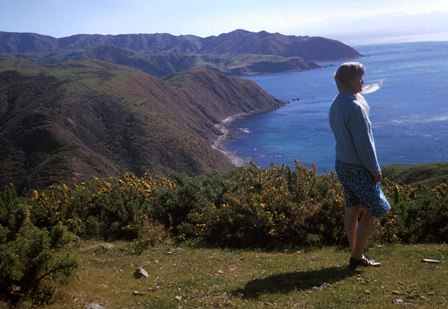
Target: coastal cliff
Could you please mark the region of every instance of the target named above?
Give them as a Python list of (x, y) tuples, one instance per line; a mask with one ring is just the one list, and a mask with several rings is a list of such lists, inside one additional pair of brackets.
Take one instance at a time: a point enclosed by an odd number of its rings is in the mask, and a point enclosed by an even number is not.
[(200, 69), (172, 75), (164, 79), (157, 78), (140, 71), (99, 61), (70, 62), (57, 66), (50, 66), (20, 59), (0, 58), (0, 85), (2, 92), (0, 99), (0, 187), (13, 181), (21, 190), (32, 187), (43, 187), (54, 183), (80, 181), (97, 177), (113, 176), (128, 171), (141, 175), (146, 172), (156, 175), (168, 175), (173, 172), (181, 172), (192, 175), (213, 171), (225, 171), (233, 166), (224, 153), (210, 148), (223, 133), (216, 127), (223, 119), (235, 114), (275, 109), (283, 104), (252, 82), (222, 75), (210, 70)]

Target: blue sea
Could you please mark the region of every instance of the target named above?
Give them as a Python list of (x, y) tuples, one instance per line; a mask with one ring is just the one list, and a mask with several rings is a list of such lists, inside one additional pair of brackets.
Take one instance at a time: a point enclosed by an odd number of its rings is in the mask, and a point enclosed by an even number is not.
[(383, 82), (379, 91), (364, 95), (370, 106), (370, 114), (378, 157), (380, 164), (412, 164), (448, 161), (448, 42), (419, 42), (378, 45), (354, 46), (365, 57), (321, 63), (322, 68), (307, 71), (251, 76), (244, 78), (252, 80), (276, 98), (289, 103), (276, 111), (253, 115), (233, 123), (227, 127), (244, 132), (224, 145), (225, 149), (233, 154), (262, 167), (269, 167), (271, 163), (293, 165), (295, 159), (309, 166), (312, 161), (322, 173), (334, 170), (335, 145), (333, 136), (328, 123), (328, 113), (331, 102), (337, 93), (333, 78), (333, 74), (339, 64), (346, 61), (359, 61), (366, 67), (365, 84)]

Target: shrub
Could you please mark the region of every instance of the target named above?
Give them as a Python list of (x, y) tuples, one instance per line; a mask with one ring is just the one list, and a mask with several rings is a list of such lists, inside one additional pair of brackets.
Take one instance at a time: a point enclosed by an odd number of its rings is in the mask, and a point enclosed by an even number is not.
[[(199, 239), (209, 244), (225, 246), (246, 246), (269, 247), (338, 245), (347, 243), (343, 228), (344, 199), (341, 185), (334, 173), (318, 174), (316, 167), (308, 168), (296, 161), (294, 168), (284, 165), (261, 168), (253, 165), (225, 174), (214, 173), (197, 177), (175, 174), (170, 179), (162, 178), (155, 179), (148, 175), (141, 178), (127, 172), (117, 179), (100, 180), (96, 178), (70, 187), (64, 185), (52, 186), (40, 192), (34, 191), (29, 201), (33, 225), (50, 230), (60, 222), (74, 233), (84, 238), (135, 240), (144, 247), (169, 240), (169, 236), (175, 236), (178, 240), (189, 239)], [(447, 240), (448, 204), (447, 185), (443, 183), (433, 188), (399, 185), (385, 179), (382, 187), (392, 206), (392, 211), (376, 221), (372, 237), (374, 241), (389, 242), (442, 242)]]
[[(207, 243), (225, 246), (236, 246), (240, 247), (253, 246), (270, 247), (340, 245), (347, 243), (343, 227), (344, 201), (342, 187), (334, 173), (318, 175), (316, 167), (309, 169), (296, 161), (294, 170), (287, 166), (272, 166), (266, 170), (252, 165), (228, 177), (212, 182), (207, 177), (203, 178), (200, 188), (213, 183), (214, 190), (207, 189), (209, 193), (202, 192), (195, 198), (196, 202), (181, 227), (186, 237), (198, 237)], [(401, 242), (405, 243), (426, 242), (444, 242), (448, 237), (448, 187), (444, 182), (432, 188), (396, 184), (386, 179), (383, 183), (383, 189), (392, 206), (392, 210), (375, 222), (372, 238), (374, 242)]]
[(383, 183), (383, 189), (392, 206), (392, 210), (380, 219), (375, 222), (375, 226), (373, 230), (373, 239), (377, 241), (387, 242), (418, 243), (430, 242), (441, 243), (445, 242), (448, 238), (448, 187), (446, 183), (441, 183), (433, 187), (422, 186), (400, 185), (394, 183), (386, 179)]
[(341, 243), (343, 234), (339, 232), (341, 224), (337, 219), (343, 210), (340, 186), (333, 174), (323, 175), (318, 175), (315, 168), (309, 169), (296, 162), (294, 172), (290, 167), (282, 165), (278, 166), (272, 165), (270, 169), (262, 169), (253, 165), (223, 182), (220, 194), (216, 194), (214, 199), (209, 197), (198, 207), (194, 208), (188, 217), (190, 221), (189, 230), (197, 230), (195, 234), (207, 242), (228, 246), (267, 246), (272, 247), (290, 245), (321, 245)]
[(63, 249), (72, 239), (66, 228), (61, 224), (54, 225), (50, 231), (35, 226), (31, 221), (29, 208), (25, 199), (17, 196), (14, 188), (10, 186), (0, 193), (0, 296), (8, 302), (14, 304), (28, 298), (35, 302), (45, 302), (49, 300), (60, 283), (74, 274), (77, 268), (77, 262), (69, 253), (65, 253)]
[(130, 173), (126, 173), (117, 179), (100, 180), (97, 178), (69, 187), (65, 185), (52, 186), (39, 193), (35, 192), (33, 200), (32, 213), (37, 225), (50, 228), (61, 222), (68, 227), (70, 231), (84, 238), (97, 238), (109, 240), (121, 239), (126, 240), (136, 239), (145, 233), (141, 228), (147, 229), (148, 222), (142, 219), (154, 213), (156, 196), (155, 192), (166, 190), (170, 192), (175, 190), (173, 181), (163, 178), (156, 180), (147, 175), (140, 178)]
[(408, 243), (437, 242), (445, 242), (448, 238), (448, 186), (444, 183), (432, 188), (423, 187), (419, 190), (419, 194), (413, 199), (403, 200), (398, 203), (396, 211), (400, 219), (399, 224), (400, 227), (397, 233), (400, 239)]
[(178, 235), (178, 228), (186, 219), (191, 210), (197, 207), (201, 197), (201, 183), (195, 178), (180, 174), (174, 174), (172, 180), (175, 185), (173, 186), (161, 187), (154, 191), (154, 201), (152, 209), (150, 211), (150, 216), (162, 224), (175, 235)]

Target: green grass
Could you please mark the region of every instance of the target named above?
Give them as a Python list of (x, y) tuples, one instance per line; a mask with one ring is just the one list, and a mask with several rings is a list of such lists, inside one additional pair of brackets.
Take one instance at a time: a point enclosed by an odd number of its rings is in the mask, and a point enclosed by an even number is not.
[(66, 89), (70, 92), (78, 93), (80, 91), (85, 92), (86, 90), (93, 91), (103, 91), (105, 88), (110, 89), (122, 88), (126, 81), (125, 73), (133, 72), (133, 69), (123, 66), (112, 64), (98, 60), (74, 61), (66, 62), (61, 65), (47, 65), (19, 58), (9, 57), (0, 57), (0, 72), (11, 70), (20, 72), (21, 75), (35, 76), (41, 74), (54, 77), (61, 81), (64, 81)]
[(424, 185), (435, 185), (448, 180), (448, 162), (439, 162), (441, 163), (421, 164), (402, 164), (386, 165), (382, 167), (383, 175), (388, 178), (396, 182), (401, 184)]
[[(384, 245), (371, 247), (367, 253), (383, 263), (382, 268), (365, 268), (354, 270), (346, 266), (349, 255), (347, 249), (328, 247), (318, 249), (269, 252), (254, 250), (241, 250), (202, 248), (187, 245), (151, 248), (138, 255), (134, 253), (130, 243), (119, 242), (108, 244), (90, 241), (83, 241), (77, 251), (81, 267), (79, 277), (60, 288), (54, 303), (47, 308), (85, 308), (86, 304), (96, 303), (108, 308), (295, 308), (396, 308), (395, 302), (409, 303), (421, 308), (448, 308), (448, 298), (446, 280), (448, 276), (448, 245)], [(135, 279), (132, 274), (139, 265), (148, 271), (149, 278)], [(424, 258), (439, 259), (441, 264), (428, 264), (420, 262)], [(144, 295), (133, 295), (136, 290)]]

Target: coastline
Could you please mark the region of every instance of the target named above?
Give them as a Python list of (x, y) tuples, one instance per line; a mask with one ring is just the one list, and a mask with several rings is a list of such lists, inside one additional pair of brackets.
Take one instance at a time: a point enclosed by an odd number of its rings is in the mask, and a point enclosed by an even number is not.
[(224, 149), (224, 143), (229, 140), (230, 136), (233, 131), (229, 130), (226, 126), (235, 121), (236, 120), (241, 119), (250, 115), (254, 114), (256, 112), (249, 112), (247, 113), (241, 113), (227, 117), (214, 126), (222, 133), (215, 141), (211, 146), (215, 150), (217, 150), (224, 154), (235, 167), (242, 167), (246, 165), (248, 161)]

